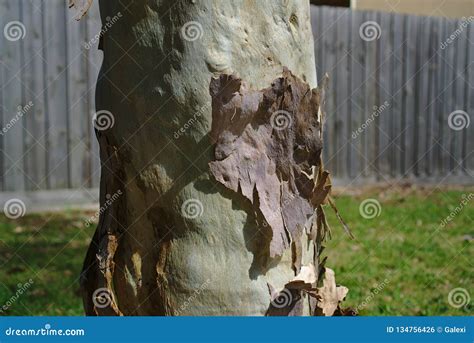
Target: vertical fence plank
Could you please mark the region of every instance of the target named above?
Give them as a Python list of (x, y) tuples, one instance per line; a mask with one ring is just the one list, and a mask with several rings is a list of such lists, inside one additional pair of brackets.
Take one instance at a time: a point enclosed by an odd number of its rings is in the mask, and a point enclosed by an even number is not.
[(426, 158), (429, 150), (426, 150), (429, 133), (427, 129), (427, 121), (429, 101), (429, 88), (431, 61), (429, 46), (430, 42), (430, 22), (428, 17), (418, 17), (418, 26), (417, 60), (416, 93), (415, 131), (414, 146), (416, 151), (413, 156), (414, 172), (416, 176), (424, 177), (426, 166)]
[(349, 38), (350, 13), (349, 9), (336, 10), (336, 25), (337, 29), (336, 40), (336, 63), (333, 69), (335, 77), (335, 84), (337, 87), (335, 95), (337, 100), (336, 107), (334, 114), (335, 126), (335, 130), (332, 134), (336, 136), (336, 156), (338, 176), (342, 178), (347, 178), (349, 167), (347, 163), (348, 159), (348, 128), (349, 108), (350, 104), (349, 91), (351, 75), (350, 76), (349, 57), (348, 52), (350, 48), (349, 43)]
[(66, 56), (66, 39), (65, 16), (66, 6), (65, 2), (55, 2), (48, 3), (44, 8), (44, 14), (46, 22), (46, 31), (49, 36), (46, 47), (47, 66), (46, 71), (46, 77), (48, 102), (48, 106), (46, 120), (46, 126), (48, 131), (47, 152), (48, 173), (47, 180), (49, 187), (53, 189), (69, 187), (69, 177), (68, 162), (69, 154), (68, 149), (69, 145), (68, 139), (67, 92), (68, 74)]
[[(382, 53), (381, 44), (379, 39), (375, 39), (372, 44), (375, 46), (375, 62), (373, 75), (374, 83), (373, 85), (374, 89), (372, 110), (370, 111), (370, 115), (373, 120), (370, 129), (373, 142), (371, 145), (370, 159), (373, 176), (376, 180), (380, 179), (379, 163), (380, 141), (380, 119), (375, 113), (380, 102), (380, 90), (381, 92), (380, 81), (381, 73), (380, 66)], [(382, 12), (376, 12), (374, 15), (374, 21), (380, 26)]]
[(440, 38), (439, 43), (439, 47), (437, 52), (438, 66), (437, 74), (436, 95), (437, 99), (436, 106), (436, 121), (437, 123), (435, 156), (436, 166), (436, 170), (435, 174), (436, 178), (440, 178), (444, 173), (445, 168), (444, 161), (445, 148), (447, 140), (446, 133), (445, 108), (445, 97), (447, 96), (446, 85), (447, 85), (446, 78), (446, 72), (445, 61), (447, 54), (445, 43), (446, 38), (448, 34), (448, 21), (444, 18), (439, 21), (439, 34)]
[[(377, 49), (378, 45), (376, 39), (372, 39), (372, 34), (367, 31), (361, 31), (361, 35), (365, 38), (361, 40), (365, 46), (366, 51), (365, 70), (365, 85), (366, 97), (364, 110), (365, 114), (365, 119), (368, 123), (364, 132), (365, 148), (363, 155), (365, 166), (364, 176), (372, 178), (376, 178), (376, 168), (374, 161), (378, 148), (375, 141), (377, 134), (377, 129), (375, 123), (371, 120), (372, 118), (373, 110), (376, 105), (378, 88), (377, 83)], [(364, 27), (369, 27), (374, 25), (373, 22), (377, 22), (377, 13), (371, 12), (365, 12), (365, 18)]]
[(427, 123), (426, 124), (427, 131), (426, 144), (424, 148), (427, 152), (425, 156), (424, 173), (429, 177), (433, 177), (435, 170), (435, 164), (437, 153), (439, 147), (436, 143), (436, 134), (438, 131), (438, 123), (436, 119), (436, 112), (438, 104), (438, 98), (437, 94), (438, 84), (438, 71), (440, 64), (438, 50), (441, 42), (439, 32), (439, 21), (435, 18), (429, 18), (429, 31), (427, 34), (429, 38), (429, 53), (430, 63), (429, 61), (428, 90), (428, 104), (426, 110)]
[(414, 139), (416, 135), (415, 130), (416, 117), (415, 116), (416, 103), (415, 94), (417, 71), (416, 46), (417, 48), (417, 30), (418, 18), (415, 16), (406, 16), (406, 31), (408, 34), (406, 38), (405, 61), (405, 74), (404, 95), (403, 93), (405, 119), (404, 126), (404, 157), (403, 174), (405, 177), (409, 177), (413, 175), (414, 165), (413, 155), (417, 152)]
[[(443, 175), (448, 175), (452, 174), (454, 166), (454, 160), (452, 156), (454, 149), (454, 141), (456, 132), (448, 125), (449, 114), (456, 110), (455, 107), (455, 99), (456, 95), (455, 92), (456, 70), (455, 68), (456, 64), (456, 44), (448, 43), (448, 44), (445, 50), (446, 54), (444, 55), (443, 64), (445, 71), (445, 107), (443, 117), (443, 122), (444, 132), (443, 136), (445, 139), (442, 149), (443, 161), (444, 166)], [(451, 36), (456, 29), (457, 21), (453, 20), (447, 20), (447, 37)]]
[(406, 164), (406, 153), (408, 149), (407, 143), (408, 129), (408, 118), (407, 114), (405, 110), (407, 106), (407, 97), (408, 67), (407, 58), (408, 60), (409, 43), (406, 37), (409, 28), (408, 21), (408, 16), (403, 16), (402, 21), (402, 29), (405, 34), (403, 38), (403, 43), (401, 46), (401, 58), (402, 64), (401, 86), (397, 92), (396, 95), (401, 99), (401, 103), (400, 107), (401, 111), (400, 120), (400, 127), (399, 148), (400, 146), (399, 174), (401, 178), (405, 177), (406, 171), (407, 169)]
[(467, 92), (466, 99), (467, 103), (466, 110), (469, 116), (470, 123), (469, 127), (465, 129), (466, 133), (466, 136), (464, 144), (465, 148), (464, 149), (466, 157), (466, 171), (469, 177), (473, 178), (474, 174), (474, 149), (471, 147), (474, 147), (474, 24), (470, 23), (467, 29), (469, 33), (468, 56), (466, 63), (468, 67), (467, 76), (466, 74), (467, 79), (466, 92)]
[(463, 131), (461, 152), (463, 157), (462, 160), (462, 173), (463, 177), (469, 177), (469, 173), (468, 164), (469, 154), (474, 150), (468, 148), (473, 145), (468, 145), (468, 141), (473, 132), (471, 127), (470, 122), (474, 118), (474, 114), (470, 109), (470, 98), (474, 95), (470, 87), (470, 79), (472, 71), (471, 66), (474, 62), (473, 56), (470, 54), (470, 50), (474, 44), (472, 40), (474, 38), (471, 34), (470, 30), (472, 26), (472, 22), (468, 22), (468, 20), (465, 20), (466, 42), (465, 66), (464, 87), (464, 108), (468, 116), (469, 127), (468, 125)]
[(87, 95), (89, 86), (87, 83), (87, 61), (86, 56), (82, 53), (85, 49), (86, 21), (82, 20), (78, 22), (74, 20), (74, 13), (70, 11), (67, 22), (67, 42), (68, 70), (69, 74), (68, 81), (68, 112), (70, 127), (70, 152), (71, 156), (70, 163), (70, 174), (71, 186), (74, 188), (82, 188), (87, 187), (87, 181), (89, 177), (89, 169), (90, 153), (88, 149), (87, 143), (90, 138), (89, 131), (90, 121), (88, 120), (89, 110), (87, 106)]
[(391, 119), (392, 131), (391, 138), (392, 140), (390, 152), (391, 160), (392, 177), (397, 177), (401, 176), (401, 156), (404, 154), (402, 141), (403, 133), (403, 127), (402, 123), (404, 114), (403, 107), (403, 93), (404, 77), (403, 73), (404, 69), (405, 57), (403, 53), (406, 46), (404, 36), (405, 38), (404, 23), (404, 17), (393, 13), (392, 37), (393, 35), (393, 53), (391, 57), (392, 83), (392, 93), (388, 101), (391, 111)]
[[(456, 29), (455, 33), (457, 35), (454, 43), (456, 51), (455, 62), (454, 99), (454, 111), (459, 111), (466, 112), (465, 89), (467, 87), (465, 79), (467, 74), (466, 65), (466, 61), (468, 48), (467, 31), (463, 25), (464, 19), (461, 20), (457, 20), (455, 25)], [(453, 131), (453, 137), (451, 150), (453, 171), (456, 175), (463, 175), (463, 163), (465, 156), (463, 153), (463, 145), (464, 137), (466, 133), (466, 129), (462, 129), (458, 131)]]
[(3, 79), (2, 88), (4, 88), (3, 105), (3, 119), (2, 128), (3, 148), (2, 152), (4, 159), (4, 190), (11, 191), (20, 191), (24, 190), (23, 141), (23, 132), (24, 118), (21, 110), (25, 104), (22, 103), (22, 93), (23, 87), (21, 78), (22, 72), (23, 50), (24, 39), (22, 35), (28, 35), (28, 29), (23, 23), (22, 13), (21, 9), (22, 3), (17, 1), (2, 1), (0, 8), (1, 21), (4, 25), (4, 31), (1, 38), (3, 42), (1, 51), (2, 55), (2, 59)]
[[(8, 95), (4, 85), (6, 85), (6, 76), (4, 64), (6, 56), (3, 54), (6, 50), (5, 46), (7, 42), (4, 37), (0, 37), (0, 81), (2, 86), (0, 88), (0, 126), (2, 130), (0, 138), (0, 180), (0, 190), (3, 191), (5, 190), (5, 182), (4, 178), (5, 166), (5, 157), (3, 153), (5, 150), (5, 140), (3, 130), (4, 125), (6, 116), (8, 111), (5, 106), (5, 99)], [(5, 0), (0, 0), (0, 22), (6, 23), (7, 5)]]
[(328, 116), (329, 131), (328, 131), (331, 150), (331, 154), (329, 158), (331, 170), (335, 175), (341, 175), (340, 172), (338, 162), (339, 138), (337, 113), (338, 109), (339, 94), (338, 90), (339, 90), (337, 69), (338, 59), (337, 51), (338, 47), (337, 43), (338, 35), (338, 11), (333, 8), (328, 8), (330, 21), (330, 43), (328, 47), (330, 55), (328, 57), (328, 67), (332, 81), (330, 89), (331, 110)]
[(342, 134), (344, 143), (344, 152), (345, 150), (344, 161), (345, 176), (348, 180), (353, 173), (352, 171), (353, 164), (352, 166), (351, 144), (352, 120), (352, 106), (351, 102), (352, 90), (352, 57), (352, 26), (353, 24), (352, 11), (348, 9), (346, 11), (346, 29), (344, 33), (346, 42), (344, 46), (345, 52), (345, 59), (344, 63), (347, 74), (346, 85), (345, 87), (346, 91), (344, 105), (345, 113), (343, 113), (344, 131)]
[(23, 97), (27, 103), (31, 101), (33, 107), (25, 115), (25, 154), (24, 156), (26, 189), (32, 191), (45, 189), (46, 163), (45, 158), (46, 154), (45, 129), (44, 123), (45, 113), (44, 78), (44, 62), (45, 58), (44, 54), (43, 43), (48, 40), (48, 36), (43, 33), (43, 2), (23, 1), (24, 5), (23, 9), (24, 13), (23, 17), (29, 34), (25, 38), (25, 59), (24, 70), (22, 78), (25, 86), (25, 93)]
[[(392, 107), (390, 107), (391, 94), (393, 94), (392, 85), (393, 70), (392, 61), (393, 48), (392, 23), (392, 15), (388, 13), (381, 13), (380, 18), (381, 36), (379, 40), (380, 53), (378, 55), (378, 85), (378, 98), (374, 112), (378, 135), (378, 149), (376, 159), (377, 170), (379, 179), (385, 179), (391, 175), (392, 163), (392, 159), (391, 155), (392, 149), (391, 143), (394, 137), (392, 120), (393, 116)], [(390, 106), (385, 106), (386, 101)]]
[(350, 93), (351, 129), (351, 134), (349, 148), (349, 155), (351, 159), (350, 163), (351, 165), (349, 177), (357, 180), (361, 178), (362, 168), (364, 161), (362, 154), (364, 150), (364, 141), (363, 137), (364, 133), (363, 123), (365, 123), (365, 93), (364, 70), (365, 50), (360, 36), (359, 29), (364, 21), (363, 12), (359, 11), (352, 11), (352, 18), (351, 43), (351, 54), (350, 58), (351, 68), (351, 89)]

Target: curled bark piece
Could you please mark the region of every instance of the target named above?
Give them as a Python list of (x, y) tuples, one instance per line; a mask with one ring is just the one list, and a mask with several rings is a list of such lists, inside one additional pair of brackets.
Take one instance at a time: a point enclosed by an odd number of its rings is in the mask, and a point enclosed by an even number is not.
[(316, 315), (331, 316), (339, 309), (339, 305), (343, 300), (346, 296), (348, 292), (348, 288), (341, 286), (337, 286), (336, 284), (334, 271), (328, 268), (325, 268), (323, 283), (323, 286), (317, 289), (316, 298), (318, 299), (316, 307)]
[(317, 288), (313, 288), (317, 282), (317, 277), (314, 264), (310, 264), (306, 266), (302, 266), (298, 275), (285, 285), (283, 289), (278, 292), (276, 292), (272, 286), (268, 284), (269, 291), (271, 296), (271, 303), (266, 316), (299, 316), (302, 314), (303, 306), (303, 300), (306, 296), (306, 293), (315, 293)]
[(317, 276), (315, 272), (315, 268), (313, 264), (310, 263), (308, 266), (302, 266), (299, 274), (286, 285), (286, 288), (292, 289), (310, 290), (317, 281)]

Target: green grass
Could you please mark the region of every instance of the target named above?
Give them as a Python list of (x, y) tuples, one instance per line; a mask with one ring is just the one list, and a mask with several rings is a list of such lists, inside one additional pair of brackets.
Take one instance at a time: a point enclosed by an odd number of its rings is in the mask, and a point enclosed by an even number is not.
[(0, 227), (0, 306), (6, 303), (19, 289), (18, 284), (24, 284), (31, 278), (33, 283), (9, 308), (0, 315), (83, 315), (82, 304), (79, 291), (79, 277), (84, 256), (94, 231), (94, 226), (86, 227), (85, 222), (93, 213), (67, 211), (62, 213), (26, 216), (16, 220), (8, 220), (2, 216)]
[[(440, 228), (441, 221), (460, 204), (463, 195), (470, 191), (437, 191), (423, 190), (409, 191), (402, 189), (396, 191), (374, 190), (357, 195), (336, 197), (337, 206), (357, 239), (351, 241), (338, 224), (331, 210), (327, 211), (332, 230), (333, 239), (327, 243), (325, 253), (328, 257), (327, 266), (335, 270), (338, 283), (348, 287), (349, 292), (344, 305), (356, 308), (367, 298), (366, 305), (360, 308), (360, 315), (473, 315), (473, 305), (457, 309), (448, 304), (448, 295), (451, 290), (458, 287), (465, 288), (474, 299), (474, 277), (473, 273), (474, 199), (444, 228)], [(95, 226), (85, 227), (85, 220), (91, 216), (91, 212), (66, 211), (61, 213), (26, 216), (16, 220), (0, 217), (0, 307), (17, 292), (19, 283), (23, 284), (31, 278), (33, 283), (2, 315), (83, 315), (78, 279), (83, 259)], [(364, 219), (359, 212), (359, 205), (363, 199), (376, 198), (381, 204), (381, 214), (373, 219)]]
[[(462, 287), (474, 298), (474, 249), (472, 237), (474, 236), (474, 199), (445, 227), (440, 227), (441, 222), (460, 204), (463, 194), (469, 195), (469, 191), (407, 191), (383, 192), (379, 190), (356, 196), (342, 196), (336, 199), (338, 208), (350, 226), (356, 239), (351, 241), (343, 232), (332, 213), (328, 215), (334, 238), (327, 244), (326, 254), (328, 257), (327, 266), (335, 270), (337, 282), (349, 288), (349, 292), (344, 305), (356, 308), (367, 298), (366, 305), (359, 310), (360, 315), (473, 315), (473, 304), (458, 309), (449, 305), (448, 296), (452, 289)], [(359, 205), (363, 200), (370, 198), (377, 199), (381, 205), (380, 215), (372, 219), (364, 219), (359, 212)]]

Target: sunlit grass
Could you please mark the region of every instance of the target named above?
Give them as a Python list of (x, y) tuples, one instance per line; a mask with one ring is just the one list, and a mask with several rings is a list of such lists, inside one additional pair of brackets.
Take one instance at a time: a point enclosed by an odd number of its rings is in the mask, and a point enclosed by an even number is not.
[[(473, 305), (457, 309), (449, 304), (448, 295), (452, 289), (462, 287), (474, 298), (474, 240), (474, 199), (463, 208), (445, 228), (440, 224), (461, 202), (463, 195), (468, 195), (470, 191), (433, 191), (428, 189), (423, 191), (375, 191), (353, 196), (341, 196), (336, 199), (340, 211), (350, 226), (356, 238), (353, 242), (340, 228), (334, 215), (328, 211), (334, 238), (327, 244), (328, 266), (335, 270), (337, 282), (347, 286), (350, 290), (344, 305), (356, 308), (366, 301), (359, 309), (361, 315), (473, 315)], [(381, 205), (380, 215), (372, 219), (364, 219), (359, 212), (360, 203), (367, 198), (376, 199)]]

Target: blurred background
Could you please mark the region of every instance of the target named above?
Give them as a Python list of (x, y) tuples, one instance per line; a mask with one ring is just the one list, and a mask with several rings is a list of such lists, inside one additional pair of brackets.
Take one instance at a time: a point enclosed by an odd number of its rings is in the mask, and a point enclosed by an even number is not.
[[(474, 0), (345, 0), (314, 1), (310, 5), (318, 79), (327, 73), (330, 79), (326, 108), (324, 160), (334, 179), (336, 204), (357, 238), (352, 241), (342, 232), (334, 215), (329, 215), (334, 238), (328, 242), (328, 265), (336, 271), (338, 281), (350, 289), (346, 304), (364, 315), (472, 315), (473, 277), (474, 195), (474, 126), (471, 122), (474, 111)], [(100, 165), (93, 125), (95, 84), (102, 56), (97, 46), (102, 32), (97, 2), (80, 22), (63, 0), (0, 0), (0, 151), (0, 204), (4, 210), (0, 217), (0, 315), (83, 315), (78, 289), (78, 279), (84, 256), (97, 222)], [(107, 23), (114, 24), (114, 18), (107, 18)]]

